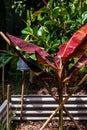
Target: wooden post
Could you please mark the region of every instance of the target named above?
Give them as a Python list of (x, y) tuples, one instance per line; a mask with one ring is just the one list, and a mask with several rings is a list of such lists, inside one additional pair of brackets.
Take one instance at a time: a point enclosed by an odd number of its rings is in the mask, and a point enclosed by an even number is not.
[(31, 69), (30, 71), (30, 77), (29, 80), (31, 84), (33, 81), (33, 73)]
[(9, 130), (9, 122), (10, 124), (9, 119), (9, 109), (10, 97), (10, 85), (7, 85), (7, 130)]
[(25, 74), (23, 69), (22, 74), (22, 86), (21, 99), (21, 110), (20, 117), (20, 121), (22, 121), (23, 109), (23, 102), (24, 98), (23, 100), (24, 96), (24, 78)]
[(4, 100), (4, 58), (2, 61), (2, 100)]

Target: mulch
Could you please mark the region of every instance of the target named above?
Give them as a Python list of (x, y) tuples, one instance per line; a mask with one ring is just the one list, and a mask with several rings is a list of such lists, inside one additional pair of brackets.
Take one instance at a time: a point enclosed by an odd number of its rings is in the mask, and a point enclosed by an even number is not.
[[(13, 130), (40, 130), (40, 129), (44, 123), (46, 121), (27, 121), (25, 122), (20, 122), (22, 123), (18, 122), (13, 122), (12, 125)], [(58, 130), (59, 127), (58, 122), (57, 120), (52, 120), (47, 126), (44, 130)], [(75, 125), (74, 125), (72, 121), (64, 121), (63, 128), (63, 130), (78, 130)], [(78, 123), (82, 130), (87, 130), (87, 122), (85, 121), (82, 121), (78, 122)]]

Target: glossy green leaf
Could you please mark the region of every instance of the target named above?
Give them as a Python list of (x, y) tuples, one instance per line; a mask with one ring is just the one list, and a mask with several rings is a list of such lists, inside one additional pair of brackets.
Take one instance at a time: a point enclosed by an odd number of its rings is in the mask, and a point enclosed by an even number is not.
[(51, 25), (49, 26), (57, 24), (57, 22), (53, 20), (49, 20), (47, 21), (43, 24), (47, 26), (48, 25)]
[(49, 0), (49, 7), (52, 8), (53, 2), (55, 0)]
[(55, 7), (53, 10), (53, 16), (56, 20), (58, 18), (59, 12), (59, 7)]
[(60, 43), (54, 43), (52, 46), (53, 49), (57, 49), (59, 44)]
[(87, 11), (85, 11), (82, 15), (82, 23), (83, 25), (86, 21), (87, 23)]

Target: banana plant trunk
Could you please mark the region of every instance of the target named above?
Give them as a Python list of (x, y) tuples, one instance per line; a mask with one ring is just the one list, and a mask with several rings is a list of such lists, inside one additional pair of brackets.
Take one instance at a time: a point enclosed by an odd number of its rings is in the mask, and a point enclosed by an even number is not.
[[(63, 130), (63, 106), (59, 111), (59, 129), (57, 130)], [(59, 97), (59, 106), (63, 100), (63, 86), (60, 82), (58, 91)]]

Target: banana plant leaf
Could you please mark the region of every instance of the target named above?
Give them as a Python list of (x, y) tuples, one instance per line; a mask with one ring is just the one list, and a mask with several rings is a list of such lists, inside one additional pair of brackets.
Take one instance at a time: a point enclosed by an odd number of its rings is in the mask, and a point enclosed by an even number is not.
[(57, 57), (61, 57), (62, 61), (63, 59), (65, 63), (67, 58), (67, 60), (73, 57), (77, 57), (82, 55), (86, 49), (87, 47), (87, 24), (81, 28), (75, 33), (74, 34), (66, 44), (60, 45), (59, 50), (58, 54), (57, 52)]
[(34, 51), (40, 51), (42, 55), (47, 56), (49, 56), (49, 54), (40, 47), (32, 43), (28, 42), (25, 41), (12, 35), (8, 34), (7, 35), (10, 40), (11, 40), (11, 44), (13, 44), (17, 46), (23, 51), (28, 52), (26, 53), (32, 54), (36, 52)]
[[(85, 54), (81, 56), (78, 60), (71, 68), (68, 72), (67, 76), (64, 80), (63, 82), (67, 82), (71, 80), (72, 76), (74, 75), (75, 78), (75, 75), (80, 69), (86, 65), (87, 65), (87, 54)], [(74, 81), (74, 78), (73, 79)]]
[[(55, 70), (57, 71), (60, 78), (62, 77), (63, 69), (65, 66), (67, 62), (68, 61), (72, 58), (74, 57), (78, 57), (82, 56), (82, 58), (80, 58), (76, 65), (73, 65), (76, 67), (73, 67), (72, 72), (70, 70), (70, 73), (73, 73), (77, 70), (81, 68), (82, 66), (86, 64), (86, 60), (84, 60), (84, 62), (81, 60), (85, 58), (83, 57), (87, 57), (83, 55), (85, 52), (87, 48), (87, 24), (82, 27), (75, 33), (74, 34), (67, 43), (63, 44), (59, 46), (59, 51), (58, 51), (56, 56), (53, 57), (40, 47), (36, 45), (29, 42), (27, 42), (21, 39), (16, 37), (9, 34), (7, 34), (8, 37), (11, 41), (11, 43), (17, 46), (22, 50), (30, 54), (35, 53), (36, 55), (37, 61), (41, 64), (52, 67), (53, 69), (57, 69)], [(80, 63), (81, 61), (83, 65), (80, 65), (80, 67), (77, 66), (79, 66), (78, 63)], [(69, 77), (73, 77), (69, 75), (69, 72), (66, 78)]]
[(32, 43), (28, 42), (25, 41), (12, 35), (8, 34), (7, 35), (8, 37), (11, 41), (11, 43), (19, 47), (21, 50), (26, 52), (30, 54), (35, 53), (38, 61), (39, 63), (50, 66), (50, 67), (55, 68), (55, 67), (48, 59), (48, 57), (52, 57), (51, 58), (53, 57), (40, 47)]
[(51, 67), (55, 69), (56, 69), (56, 66), (47, 58), (51, 58), (52, 61), (53, 57), (50, 55), (46, 57), (45, 58), (42, 54), (41, 56), (41, 53), (38, 51), (35, 52), (37, 60), (40, 64), (41, 64)]

